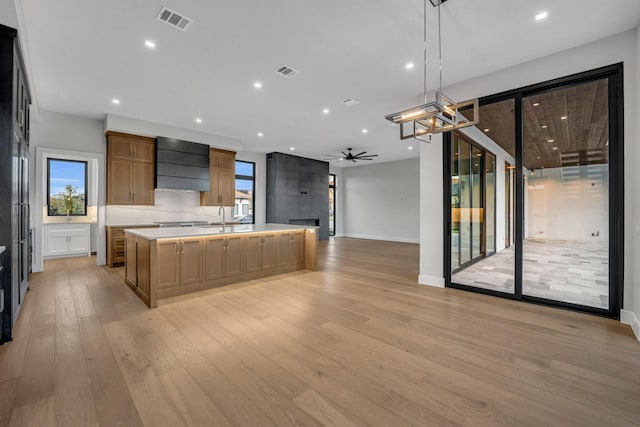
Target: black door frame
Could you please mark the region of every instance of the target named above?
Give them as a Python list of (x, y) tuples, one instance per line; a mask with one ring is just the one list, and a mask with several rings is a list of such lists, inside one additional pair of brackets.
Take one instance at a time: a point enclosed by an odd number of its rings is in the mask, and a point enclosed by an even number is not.
[[(512, 294), (453, 283), (451, 279), (451, 168), (450, 159), (452, 140), (450, 131), (443, 135), (443, 187), (444, 201), (443, 205), (444, 231), (444, 266), (445, 286), (494, 296), (578, 311), (612, 318), (620, 320), (620, 310), (623, 305), (624, 283), (624, 110), (623, 62), (611, 65), (483, 97), (479, 99), (480, 106), (510, 99), (515, 100), (515, 152), (516, 156), (515, 193), (515, 227), (513, 239), (515, 246), (515, 292)], [(522, 292), (523, 269), (522, 264), (523, 259), (524, 211), (524, 180), (523, 175), (524, 133), (522, 99), (527, 96), (555, 90), (559, 88), (597, 80), (608, 78), (609, 138), (609, 309), (603, 309), (525, 295)]]

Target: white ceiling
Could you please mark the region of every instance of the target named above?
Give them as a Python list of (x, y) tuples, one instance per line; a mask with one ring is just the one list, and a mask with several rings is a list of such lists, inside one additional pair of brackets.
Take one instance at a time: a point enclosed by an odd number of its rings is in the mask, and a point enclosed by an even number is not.
[[(422, 90), (422, 0), (355, 0), (246, 0), (224, 1), (190, 0), (18, 0), (22, 6), (34, 87), (40, 108), (99, 119), (110, 113), (241, 139), (244, 150), (257, 152), (286, 151), (294, 145), (296, 154), (323, 159), (323, 154), (336, 154), (347, 147), (379, 154), (378, 162), (416, 157), (418, 149), (408, 150), (408, 143), (399, 141), (398, 129), (387, 124), (383, 116), (418, 104)], [(442, 6), (444, 85), (458, 82), (637, 27), (640, 14), (639, 0), (450, 0)], [(190, 29), (184, 33), (154, 19), (164, 5), (195, 20)], [(430, 57), (435, 59), (436, 9), (429, 6)], [(290, 81), (273, 72), (284, 64), (302, 72)], [(362, 103), (352, 109), (342, 105), (341, 100), (353, 97)], [(436, 88), (437, 74), (435, 68), (429, 68), (429, 88)], [(546, 21), (536, 22), (534, 16), (545, 9), (550, 13)], [(148, 38), (158, 45), (153, 51), (143, 45)], [(417, 66), (409, 72), (403, 65), (412, 60)], [(252, 87), (255, 80), (264, 84), (260, 91)], [(117, 107), (110, 102), (115, 97), (122, 101)], [(331, 114), (323, 115), (322, 108), (331, 108)], [(195, 124), (195, 117), (203, 118), (203, 124)]]

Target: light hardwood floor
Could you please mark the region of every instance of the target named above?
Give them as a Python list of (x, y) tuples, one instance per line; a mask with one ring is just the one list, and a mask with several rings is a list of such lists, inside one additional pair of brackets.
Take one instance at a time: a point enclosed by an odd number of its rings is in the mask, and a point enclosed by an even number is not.
[(44, 273), (33, 274), (31, 289), (15, 329), (15, 341), (0, 347), (0, 425), (114, 426), (119, 425), (173, 426), (188, 425), (219, 426), (358, 425), (403, 426), (490, 425), (627, 426), (640, 425), (640, 345), (629, 329), (616, 321), (449, 289), (417, 286), (418, 245), (348, 239), (320, 243), (319, 272), (297, 272), (162, 301), (160, 308), (150, 311), (123, 283), (123, 270), (93, 266), (94, 257), (47, 261)]

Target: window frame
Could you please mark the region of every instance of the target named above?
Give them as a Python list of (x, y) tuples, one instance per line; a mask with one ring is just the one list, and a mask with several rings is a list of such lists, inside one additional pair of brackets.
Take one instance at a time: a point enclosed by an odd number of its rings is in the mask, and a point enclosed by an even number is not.
[[(256, 173), (256, 162), (236, 159), (236, 167), (238, 163), (243, 163), (252, 165), (252, 170), (253, 176), (245, 175), (235, 174), (235, 179), (238, 179), (252, 181), (253, 184), (251, 205), (252, 209), (252, 220), (251, 224), (255, 224), (255, 203), (256, 181), (255, 177)], [(237, 171), (237, 166), (236, 170)]]
[(333, 189), (333, 230), (330, 229), (328, 236), (335, 237), (336, 233), (337, 223), (337, 202), (336, 191), (337, 191), (336, 187), (337, 177), (335, 173), (329, 173), (329, 178), (333, 178), (333, 185), (331, 185), (331, 181), (329, 181), (329, 189)]
[[(67, 216), (82, 217), (88, 215), (88, 174), (89, 162), (86, 160), (75, 160), (63, 158), (47, 157), (47, 166), (46, 170), (47, 178), (47, 187), (46, 191), (47, 203), (47, 216), (52, 217), (63, 217)], [(50, 171), (51, 161), (67, 162), (74, 163), (80, 163), (84, 164), (84, 213), (54, 214), (51, 210), (51, 185), (50, 181), (51, 175)]]

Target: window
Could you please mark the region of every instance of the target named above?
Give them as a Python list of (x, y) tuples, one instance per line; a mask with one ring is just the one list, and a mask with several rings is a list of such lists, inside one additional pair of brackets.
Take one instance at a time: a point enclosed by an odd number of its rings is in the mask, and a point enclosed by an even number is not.
[(335, 236), (335, 192), (336, 174), (329, 174), (329, 236)]
[(87, 172), (87, 161), (82, 161), (66, 160), (50, 158), (47, 161), (47, 194), (48, 216), (83, 216), (87, 215), (87, 199), (86, 194)]
[(235, 221), (242, 223), (255, 224), (254, 211), (255, 196), (254, 192), (255, 188), (255, 162), (239, 161), (239, 159), (236, 164), (235, 198), (234, 217)]

